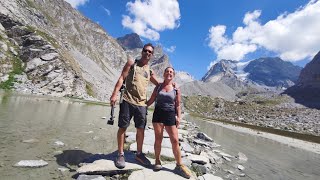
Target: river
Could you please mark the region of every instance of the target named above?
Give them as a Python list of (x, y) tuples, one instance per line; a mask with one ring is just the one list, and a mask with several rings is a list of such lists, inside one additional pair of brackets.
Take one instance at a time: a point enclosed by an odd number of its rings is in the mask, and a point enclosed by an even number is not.
[[(85, 158), (93, 155), (110, 153), (116, 150), (116, 134), (117, 128), (116, 123), (112, 126), (105, 123), (109, 117), (110, 107), (91, 103), (83, 103), (76, 100), (72, 100), (63, 98), (57, 98), (14, 94), (0, 91), (0, 179), (72, 179), (71, 176), (75, 174), (76, 165)], [(222, 145), (225, 152), (234, 155), (240, 152), (244, 153), (248, 158), (248, 162), (244, 164), (246, 176), (240, 179), (296, 179), (313, 180), (320, 179), (320, 155), (318, 154), (295, 148), (267, 139), (247, 134), (237, 132), (193, 117), (187, 117), (198, 124), (200, 129), (214, 139), (218, 144)], [(23, 168), (13, 167), (13, 165), (21, 160), (38, 160), (42, 159), (49, 163), (48, 166), (40, 168)], [(131, 125), (128, 131), (134, 131), (133, 125)], [(107, 119), (101, 119), (105, 115)]]

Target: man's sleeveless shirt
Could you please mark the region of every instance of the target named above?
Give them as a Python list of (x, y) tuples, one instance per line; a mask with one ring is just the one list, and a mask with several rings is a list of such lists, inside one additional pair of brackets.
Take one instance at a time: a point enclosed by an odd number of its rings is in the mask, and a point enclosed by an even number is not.
[(138, 66), (137, 63), (135, 63), (129, 73), (126, 79), (126, 88), (123, 95), (124, 100), (135, 105), (140, 106), (146, 106), (147, 96), (147, 88), (150, 78), (150, 69), (149, 65), (146, 65), (142, 67)]

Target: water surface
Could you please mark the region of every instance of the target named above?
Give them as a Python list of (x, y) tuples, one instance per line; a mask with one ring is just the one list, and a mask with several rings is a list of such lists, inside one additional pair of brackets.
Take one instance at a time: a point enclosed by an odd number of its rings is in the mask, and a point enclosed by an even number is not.
[(318, 154), (297, 148), (292, 147), (272, 140), (261, 137), (243, 133), (219, 126), (199, 118), (192, 117), (188, 116), (187, 118), (197, 124), (203, 132), (207, 134), (219, 144), (221, 145), (225, 152), (235, 156), (240, 152), (244, 153), (248, 158), (248, 162), (244, 163), (246, 177), (242, 179), (269, 180), (320, 180), (320, 154)]

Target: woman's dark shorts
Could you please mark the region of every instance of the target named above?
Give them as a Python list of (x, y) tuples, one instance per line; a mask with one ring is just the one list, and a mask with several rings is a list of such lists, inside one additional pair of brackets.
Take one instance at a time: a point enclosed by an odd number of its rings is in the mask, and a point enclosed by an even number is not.
[(152, 122), (155, 123), (162, 123), (166, 126), (172, 126), (176, 125), (176, 115), (175, 111), (166, 111), (156, 107), (153, 114), (153, 118)]
[(130, 121), (134, 116), (135, 127), (138, 128), (145, 128), (147, 120), (146, 115), (147, 111), (147, 107), (145, 106), (140, 106), (134, 105), (123, 100), (123, 101), (120, 105), (119, 117), (118, 122), (118, 127), (121, 128), (126, 128), (130, 125)]

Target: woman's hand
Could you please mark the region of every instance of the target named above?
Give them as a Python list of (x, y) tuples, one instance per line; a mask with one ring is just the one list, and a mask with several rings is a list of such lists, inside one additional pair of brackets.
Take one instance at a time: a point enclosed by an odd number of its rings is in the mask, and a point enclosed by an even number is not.
[(180, 117), (178, 116), (176, 116), (176, 127), (178, 128), (180, 124)]

